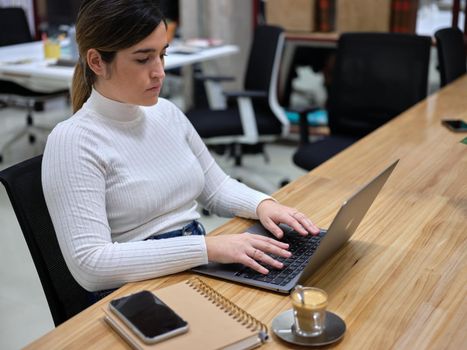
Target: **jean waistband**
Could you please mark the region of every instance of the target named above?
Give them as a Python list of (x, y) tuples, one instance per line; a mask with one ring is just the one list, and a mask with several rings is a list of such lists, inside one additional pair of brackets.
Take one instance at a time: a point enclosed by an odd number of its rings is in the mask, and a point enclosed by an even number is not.
[[(185, 236), (198, 235), (204, 235), (206, 234), (204, 226), (199, 222), (195, 220), (185, 226), (181, 229), (172, 231), (165, 233), (151, 236), (144, 240), (154, 240)], [(109, 290), (104, 290), (93, 292), (88, 292), (89, 300), (92, 303), (94, 303), (116, 290), (117, 289), (107, 289)]]
[(186, 225), (181, 229), (176, 230), (164, 233), (151, 236), (145, 239), (148, 240), (154, 240), (178, 237), (184, 236), (199, 235), (204, 235), (207, 233), (206, 232), (203, 225), (199, 222), (197, 220), (193, 220), (192, 222)]

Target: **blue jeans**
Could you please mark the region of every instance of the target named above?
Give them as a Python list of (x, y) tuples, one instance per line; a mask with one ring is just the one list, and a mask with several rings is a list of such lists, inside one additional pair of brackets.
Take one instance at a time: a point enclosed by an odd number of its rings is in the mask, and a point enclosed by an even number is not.
[[(205, 235), (206, 233), (203, 225), (194, 219), (193, 221), (185, 226), (181, 229), (172, 231), (158, 235), (154, 235), (147, 238), (144, 240), (154, 240), (165, 239), (184, 236), (197, 235)], [(92, 292), (89, 292), (89, 295), (88, 295), (90, 302), (94, 303), (105, 297), (115, 291), (117, 288), (113, 289), (110, 289)]]
[(205, 235), (206, 233), (204, 228), (202, 224), (195, 220), (193, 220), (193, 221), (185, 226), (181, 229), (172, 231), (165, 233), (148, 237), (146, 240), (154, 240), (170, 238), (178, 237), (182, 236), (199, 235)]

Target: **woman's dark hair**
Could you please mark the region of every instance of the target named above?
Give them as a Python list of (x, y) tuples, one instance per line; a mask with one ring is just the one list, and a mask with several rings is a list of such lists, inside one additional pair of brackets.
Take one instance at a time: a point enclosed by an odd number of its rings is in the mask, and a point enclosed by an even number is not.
[(159, 2), (152, 0), (84, 0), (78, 13), (76, 25), (76, 36), (80, 57), (73, 76), (71, 93), (73, 112), (79, 110), (90, 95), (96, 76), (87, 63), (87, 51), (92, 48), (97, 50), (105, 62), (111, 63), (117, 51), (133, 46), (151, 34), (158, 25), (165, 20), (157, 4)]

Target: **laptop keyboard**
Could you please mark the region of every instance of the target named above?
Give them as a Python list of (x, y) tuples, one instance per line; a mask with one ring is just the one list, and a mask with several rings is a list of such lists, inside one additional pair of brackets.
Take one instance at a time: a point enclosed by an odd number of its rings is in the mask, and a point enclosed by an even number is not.
[(319, 245), (321, 238), (320, 236), (302, 236), (295, 232), (290, 232), (281, 240), (284, 242), (289, 244), (289, 250), (292, 254), (292, 256), (288, 258), (279, 257), (274, 255), (271, 255), (274, 259), (283, 263), (284, 267), (281, 269), (275, 269), (268, 266), (269, 272), (266, 276), (250, 268), (246, 267), (235, 274), (236, 276), (274, 284), (284, 286), (288, 283), (303, 270), (312, 255)]

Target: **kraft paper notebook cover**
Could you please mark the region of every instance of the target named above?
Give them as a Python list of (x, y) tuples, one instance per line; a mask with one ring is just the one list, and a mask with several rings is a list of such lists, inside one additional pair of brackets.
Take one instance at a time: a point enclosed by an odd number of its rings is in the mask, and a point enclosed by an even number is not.
[(147, 344), (143, 342), (121, 321), (107, 308), (104, 309), (106, 322), (115, 330), (133, 347), (139, 349), (250, 349), (261, 345), (267, 337), (267, 327), (218, 293), (198, 278), (193, 278), (189, 280), (152, 292), (157, 296), (188, 322), (189, 326), (188, 332), (154, 344)]

